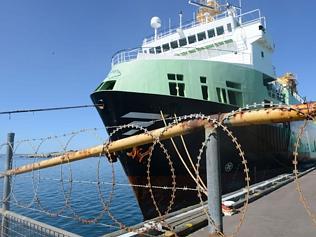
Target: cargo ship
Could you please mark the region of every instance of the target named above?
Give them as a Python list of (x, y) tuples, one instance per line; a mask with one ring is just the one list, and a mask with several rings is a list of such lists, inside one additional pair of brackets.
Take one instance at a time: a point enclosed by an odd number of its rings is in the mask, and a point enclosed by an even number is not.
[[(297, 92), (297, 82), (293, 73), (287, 73), (283, 76), (277, 77), (275, 68), (272, 63), (272, 56), (275, 49), (275, 45), (268, 32), (265, 18), (258, 9), (242, 13), (241, 7), (213, 0), (188, 1), (197, 9), (193, 21), (184, 23), (180, 12), (178, 26), (173, 29), (161, 30), (161, 21), (159, 17), (153, 17), (150, 23), (155, 35), (144, 39), (142, 45), (138, 48), (118, 51), (112, 58), (112, 67), (106, 78), (91, 95), (93, 102), (98, 105), (97, 110), (110, 135), (118, 125), (135, 124), (150, 131), (164, 126), (164, 119), (169, 120), (176, 116), (192, 114), (203, 114), (208, 115), (228, 112), (254, 104), (283, 104), (290, 105), (304, 102)], [(246, 153), (252, 182), (258, 182), (283, 172), (290, 171), (293, 157), (293, 146), (299, 123), (279, 123), (281, 124), (251, 126), (240, 128), (231, 128)], [(164, 213), (168, 208), (172, 193), (167, 187), (171, 187), (173, 182), (171, 169), (165, 153), (157, 146), (153, 151), (150, 161), (150, 181), (152, 186), (162, 187), (153, 189), (152, 195), (146, 187), (148, 162), (151, 146), (147, 145), (116, 153), (113, 160), (119, 160), (132, 186), (145, 220), (159, 215), (153, 201), (153, 195), (160, 212)], [(186, 147), (195, 165), (201, 145), (205, 138), (204, 131), (184, 136), (184, 142), (179, 138), (174, 138), (175, 146), (170, 140), (162, 142), (171, 158), (175, 172), (177, 189), (172, 210), (176, 210), (199, 202), (197, 192), (189, 189), (195, 188), (196, 184), (189, 175), (184, 165), (179, 158), (179, 152), (194, 174), (194, 170), (189, 164)], [(237, 152), (227, 136), (220, 134), (221, 171), (222, 177), (222, 193), (231, 192), (245, 185), (243, 167)], [(299, 160), (306, 160), (315, 157), (316, 147), (315, 136), (311, 134), (301, 141)], [(112, 134), (111, 139), (119, 139), (144, 132), (134, 127), (128, 126)], [(205, 159), (201, 162), (200, 173), (201, 177), (206, 184)]]

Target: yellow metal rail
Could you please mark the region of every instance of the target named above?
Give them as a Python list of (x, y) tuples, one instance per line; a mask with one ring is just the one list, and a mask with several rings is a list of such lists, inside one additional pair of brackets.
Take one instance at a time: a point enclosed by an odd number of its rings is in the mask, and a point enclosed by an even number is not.
[[(149, 132), (114, 141), (108, 144), (100, 145), (75, 152), (72, 152), (46, 160), (26, 165), (9, 170), (1, 175), (0, 177), (11, 175), (16, 175), (55, 166), (72, 162), (92, 157), (98, 156), (107, 152), (111, 153), (147, 144), (154, 142), (157, 138), (161, 141), (174, 137), (187, 134), (199, 129), (201, 129), (209, 123), (207, 120), (197, 119), (182, 122), (167, 129), (165, 128), (156, 129)], [(212, 115), (211, 118), (217, 119), (230, 126), (242, 126), (266, 124), (288, 122), (316, 118), (316, 102), (312, 102), (304, 104), (294, 105), (286, 108), (282, 107), (265, 108), (261, 109), (237, 112), (230, 116), (228, 114)]]

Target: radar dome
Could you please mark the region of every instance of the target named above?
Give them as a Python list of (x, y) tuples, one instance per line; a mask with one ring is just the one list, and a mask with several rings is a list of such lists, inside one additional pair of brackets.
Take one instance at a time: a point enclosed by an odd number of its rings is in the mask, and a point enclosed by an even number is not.
[(151, 22), (150, 23), (152, 28), (157, 29), (161, 27), (161, 19), (158, 17), (156, 16), (151, 18)]

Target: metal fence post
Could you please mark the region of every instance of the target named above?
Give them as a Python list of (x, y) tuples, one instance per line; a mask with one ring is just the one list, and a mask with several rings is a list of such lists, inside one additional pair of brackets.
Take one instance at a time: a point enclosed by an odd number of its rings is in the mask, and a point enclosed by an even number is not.
[(205, 134), (206, 138), (209, 137), (207, 141), (206, 156), (207, 180), (208, 194), (208, 209), (210, 216), (211, 220), (209, 224), (209, 236), (219, 236), (218, 233), (219, 231), (223, 232), (222, 208), (221, 207), (221, 170), (219, 148), (219, 139), (217, 131), (212, 127), (205, 127)]
[[(3, 196), (2, 200), (3, 204), (2, 203), (2, 208), (4, 212), (2, 217), (2, 221), (1, 236), (8, 236), (9, 223), (8, 222), (5, 218), (5, 211), (9, 210), (10, 208), (10, 202), (11, 182), (11, 176), (5, 176), (3, 182)], [(12, 161), (14, 145), (14, 138), (15, 134), (13, 133), (8, 133), (7, 142), (7, 157), (6, 157), (4, 169), (8, 170), (12, 169)]]

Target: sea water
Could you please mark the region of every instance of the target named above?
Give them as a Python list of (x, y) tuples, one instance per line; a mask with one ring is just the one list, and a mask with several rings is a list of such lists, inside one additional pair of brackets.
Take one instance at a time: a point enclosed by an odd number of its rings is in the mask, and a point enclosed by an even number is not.
[[(132, 189), (128, 184), (128, 180), (122, 169), (121, 165), (117, 162), (112, 166), (105, 157), (96, 157), (78, 161), (73, 163), (15, 176), (12, 181), (11, 206), (11, 210), (17, 213), (65, 230), (84, 236), (99, 236), (119, 229), (118, 223), (128, 226), (134, 225), (142, 221), (142, 216), (133, 193)], [(36, 159), (21, 155), (14, 155), (14, 159), (13, 166), (16, 167), (42, 160), (44, 159)], [(110, 217), (106, 211), (102, 216), (102, 210), (104, 210), (104, 205), (108, 205), (110, 199), (109, 211), (114, 215), (115, 222)], [(0, 168), (3, 170), (5, 159), (5, 155), (0, 155)], [(98, 219), (96, 224), (84, 224), (81, 222), (92, 222)], [(2, 182), (0, 182), (1, 196), (2, 194)]]

